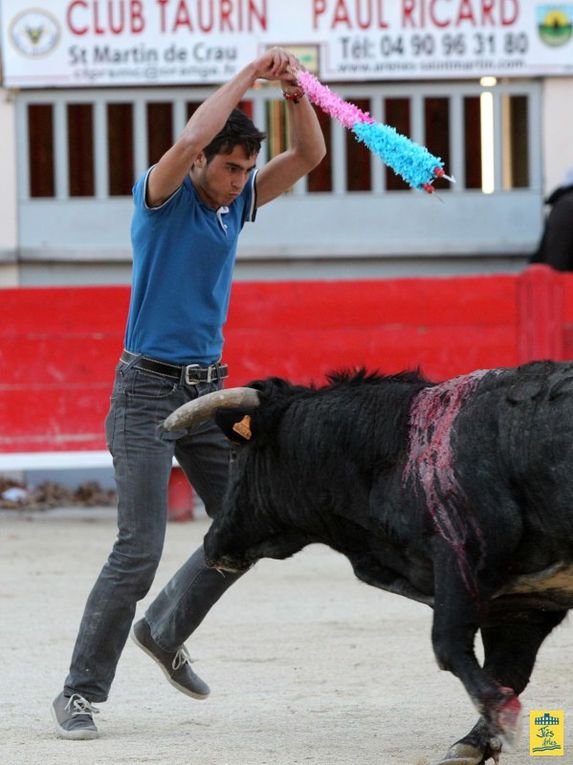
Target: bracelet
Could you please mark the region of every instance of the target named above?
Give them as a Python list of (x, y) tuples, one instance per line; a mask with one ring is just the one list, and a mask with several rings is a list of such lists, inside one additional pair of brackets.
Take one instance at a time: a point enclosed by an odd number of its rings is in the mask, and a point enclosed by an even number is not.
[(303, 95), (302, 91), (299, 91), (292, 93), (283, 90), (282, 93), (285, 100), (293, 102), (295, 104), (299, 103)]

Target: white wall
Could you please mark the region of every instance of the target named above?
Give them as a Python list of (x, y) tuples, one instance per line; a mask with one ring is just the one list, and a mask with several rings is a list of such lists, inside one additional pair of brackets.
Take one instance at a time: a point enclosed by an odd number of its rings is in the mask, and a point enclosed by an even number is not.
[[(33, 283), (40, 278), (38, 271), (46, 271), (41, 280), (52, 278), (65, 281), (64, 275), (51, 274), (45, 263), (35, 265), (33, 271), (26, 277), (26, 267), (16, 260), (19, 245), (18, 226), (19, 217), (16, 162), (15, 108), (11, 92), (0, 89), (0, 177), (2, 181), (0, 188), (0, 286), (10, 286), (20, 283)], [(542, 116), (542, 185), (545, 193), (552, 191), (561, 181), (567, 168), (573, 167), (573, 77), (565, 78), (548, 78), (543, 80), (541, 92)], [(102, 269), (102, 282), (119, 279), (116, 267), (111, 274), (104, 264), (93, 263), (94, 270)], [(458, 264), (455, 269), (453, 262), (441, 262), (442, 268), (462, 271), (473, 268), (473, 264)], [(257, 265), (257, 274), (271, 267), (262, 263)], [(427, 262), (423, 267), (437, 268), (436, 262)], [(403, 257), (400, 261), (402, 269), (405, 265)], [(123, 274), (121, 280), (128, 277)], [(66, 265), (60, 267), (65, 271)], [(504, 268), (508, 267), (504, 260)]]
[(15, 107), (13, 100), (9, 91), (0, 89), (0, 144), (2, 148), (0, 152), (0, 177), (2, 181), (0, 187), (0, 286), (11, 286), (17, 283), (17, 268), (15, 261), (17, 242), (17, 200), (16, 165)]
[(560, 184), (567, 169), (573, 167), (573, 78), (548, 78), (544, 80), (543, 97), (543, 134), (542, 138), (543, 146), (544, 188), (546, 193), (551, 191)]

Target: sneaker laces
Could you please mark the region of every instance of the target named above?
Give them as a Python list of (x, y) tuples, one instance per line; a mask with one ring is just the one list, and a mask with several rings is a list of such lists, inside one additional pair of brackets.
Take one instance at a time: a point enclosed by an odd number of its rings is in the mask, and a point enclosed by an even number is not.
[(182, 645), (176, 652), (172, 662), (172, 669), (175, 671), (179, 669), (186, 664), (191, 664), (193, 660), (191, 658), (186, 647)]
[(65, 707), (66, 711), (71, 712), (72, 716), (81, 715), (85, 714), (90, 715), (97, 714), (101, 711), (96, 708), (87, 700), (79, 694), (75, 693), (70, 696), (69, 700)]

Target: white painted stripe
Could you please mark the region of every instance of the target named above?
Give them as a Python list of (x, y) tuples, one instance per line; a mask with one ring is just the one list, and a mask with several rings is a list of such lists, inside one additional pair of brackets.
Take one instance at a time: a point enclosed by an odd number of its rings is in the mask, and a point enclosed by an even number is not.
[(249, 210), (245, 220), (253, 223), (256, 213), (256, 189), (255, 182), (258, 169), (255, 169), (251, 177), (251, 197)]
[[(0, 471), (12, 471), (55, 469), (96, 468), (105, 468), (113, 466), (111, 454), (107, 451), (66, 451), (44, 452), (17, 452), (0, 454)], [(177, 461), (174, 457), (173, 464), (178, 465)]]

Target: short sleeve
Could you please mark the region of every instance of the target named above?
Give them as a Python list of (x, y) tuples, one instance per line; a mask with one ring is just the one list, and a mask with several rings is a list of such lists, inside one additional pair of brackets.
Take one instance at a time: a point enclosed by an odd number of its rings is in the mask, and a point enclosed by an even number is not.
[(257, 210), (256, 199), (256, 177), (259, 170), (253, 170), (248, 180), (246, 187), (247, 194), (246, 195), (245, 205), (243, 219), (243, 223), (248, 222), (255, 222)]
[(148, 205), (146, 200), (147, 196), (147, 185), (149, 176), (154, 166), (153, 164), (136, 182), (133, 187), (132, 193), (134, 201), (135, 207), (139, 210), (146, 213), (155, 213), (165, 209), (171, 201), (180, 191), (182, 186), (177, 189), (160, 205), (152, 207)]

